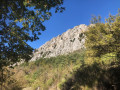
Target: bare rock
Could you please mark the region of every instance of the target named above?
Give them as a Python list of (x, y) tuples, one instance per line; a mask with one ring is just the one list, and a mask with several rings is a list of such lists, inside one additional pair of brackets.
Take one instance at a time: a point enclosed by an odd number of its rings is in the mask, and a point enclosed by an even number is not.
[(68, 30), (61, 35), (57, 35), (59, 36), (53, 38), (49, 41), (47, 42), (39, 48), (36, 50), (37, 51), (33, 53), (33, 59), (32, 57), (31, 61), (34, 61), (42, 57), (46, 58), (53, 57), (60, 55), (67, 54), (74, 51), (78, 50), (82, 48), (84, 48), (85, 38), (84, 34), (83, 34), (87, 29), (88, 31), (88, 27), (84, 24), (80, 24), (82, 25), (75, 26), (74, 28)]

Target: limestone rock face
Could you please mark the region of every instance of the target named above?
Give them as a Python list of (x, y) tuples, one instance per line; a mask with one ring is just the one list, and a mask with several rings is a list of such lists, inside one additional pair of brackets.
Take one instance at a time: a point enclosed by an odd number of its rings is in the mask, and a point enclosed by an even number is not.
[(76, 26), (72, 29), (70, 29), (65, 32), (61, 35), (57, 35), (59, 36), (53, 38), (49, 41), (47, 42), (39, 48), (33, 53), (33, 58), (30, 60), (32, 61), (36, 60), (42, 57), (43, 57), (47, 58), (56, 56), (70, 53), (71, 52), (78, 50), (82, 48), (84, 48), (85, 38), (84, 34), (82, 33), (85, 32), (88, 28), (85, 24), (81, 24), (81, 25)]

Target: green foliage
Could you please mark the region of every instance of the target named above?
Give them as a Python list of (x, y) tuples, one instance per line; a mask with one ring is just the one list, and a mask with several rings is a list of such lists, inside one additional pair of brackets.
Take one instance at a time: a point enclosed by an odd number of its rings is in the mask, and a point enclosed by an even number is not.
[(117, 53), (107, 53), (109, 54), (102, 55), (100, 59), (102, 63), (106, 64), (110, 64), (109, 65), (113, 63), (113, 62), (116, 63), (117, 63), (116, 54)]
[[(59, 85), (61, 90), (94, 90), (98, 89), (103, 90), (115, 90), (113, 89), (119, 90), (120, 88), (119, 82), (120, 78), (120, 69), (119, 71), (120, 65), (119, 66), (120, 58), (120, 43), (117, 42), (120, 42), (120, 11), (118, 14), (114, 16), (111, 15), (110, 14), (108, 19), (106, 19), (106, 23), (101, 23), (100, 19), (102, 18), (100, 17), (93, 17), (91, 21), (92, 21), (93, 24), (89, 26), (88, 31), (87, 30), (84, 34), (86, 37), (85, 48), (86, 46), (86, 52), (85, 54), (83, 63), (75, 69), (74, 70), (71, 77), (67, 77), (64, 82)], [(81, 34), (80, 36), (82, 36)]]
[(91, 65), (86, 65), (82, 66), (84, 65), (80, 66), (77, 70), (75, 70), (71, 77), (67, 78), (64, 82), (60, 84), (60, 89), (63, 90), (96, 90), (94, 89), (100, 90), (98, 89), (105, 90), (114, 90), (116, 87), (116, 90), (119, 90), (120, 88), (119, 82), (120, 78), (120, 66), (115, 66), (114, 68), (112, 67), (106, 67), (106, 65), (101, 65), (98, 63), (94, 63)]
[[(64, 9), (64, 8), (60, 6), (63, 4), (63, 0), (25, 0), (0, 0), (0, 50), (1, 48), (0, 57), (0, 68), (1, 70), (3, 66), (8, 66), (13, 64), (22, 60), (28, 61), (32, 56), (33, 48), (27, 44), (28, 41), (32, 41), (31, 42), (36, 40), (40, 38), (38, 36), (42, 33), (40, 32), (45, 30), (45, 26), (43, 24), (44, 21), (49, 20), (52, 14), (50, 10), (53, 8), (55, 8), (55, 12), (59, 12), (58, 11), (62, 12)], [(17, 24), (21, 24), (21, 26), (19, 25)]]
[[(19, 69), (23, 71), (24, 71), (25, 75), (23, 76), (19, 76), (24, 78), (23, 80), (25, 80), (20, 82), (26, 82), (26, 87), (33, 87), (35, 90), (38, 86), (39, 87), (44, 90), (48, 90), (48, 88), (53, 87), (57, 87), (57, 88), (62, 84), (60, 83), (64, 83), (63, 80), (64, 78), (64, 81), (66, 77), (68, 77), (72, 76), (72, 73), (71, 73), (73, 69), (77, 69), (81, 64), (81, 62), (85, 61), (83, 60), (84, 58), (84, 54), (85, 50), (80, 50), (82, 51), (76, 51), (73, 53), (68, 54), (70, 55), (63, 55), (55, 57), (47, 58), (40, 58), (40, 59), (33, 62), (31, 62), (28, 64), (27, 65), (25, 64), (22, 65), (17, 67), (19, 73)], [(18, 76), (14, 76), (17, 77), (18, 77)]]
[[(61, 90), (94, 90), (98, 89), (103, 90), (119, 90), (120, 88), (119, 82), (120, 80), (120, 69), (119, 71), (120, 66), (119, 62), (120, 62), (120, 24), (120, 11), (117, 15), (113, 16), (110, 13), (108, 20), (107, 18), (105, 23), (101, 23), (100, 19), (102, 18), (100, 17), (93, 17), (91, 21), (92, 25), (89, 26), (88, 31), (87, 31), (84, 33), (86, 37), (85, 48), (86, 46), (86, 51), (84, 59), (84, 61), (81, 66), (79, 66), (75, 69), (74, 70), (71, 77), (67, 77), (64, 81), (64, 82), (59, 85)], [(82, 36), (81, 34), (80, 36)]]
[[(63, 0), (0, 0), (0, 50), (0, 73), (3, 72), (5, 66), (6, 67), (12, 67), (18, 62), (23, 61), (27, 61), (31, 59), (33, 51), (33, 48), (26, 42), (31, 42), (36, 40), (39, 39), (39, 35), (41, 34), (41, 31), (43, 31), (46, 29), (44, 25), (43, 24), (44, 21), (49, 20), (52, 14), (50, 10), (53, 8), (55, 8), (55, 10), (56, 14), (59, 10), (61, 12), (66, 8), (61, 7), (62, 3), (63, 5)], [(3, 79), (0, 78), (0, 83), (3, 83), (5, 79), (2, 77)], [(37, 74), (34, 74), (34, 78), (37, 77)], [(25, 66), (29, 63), (24, 63), (26, 64), (21, 64)], [(18, 90), (17, 87), (16, 89)], [(13, 88), (12, 90), (14, 90)], [(5, 78), (5, 75), (4, 76)]]
[(24, 67), (29, 65), (29, 63), (27, 62), (20, 64), (20, 66), (24, 66)]
[(91, 24), (100, 23), (101, 21), (101, 16), (96, 17), (96, 16), (93, 15), (91, 21), (90, 20)]
[(72, 62), (72, 63), (76, 63), (76, 62), (80, 63), (84, 58), (83, 59), (84, 55), (83, 57), (84, 51), (84, 50), (80, 52), (82, 53), (75, 52), (71, 54), (64, 56), (66, 55), (56, 56), (58, 57), (44, 58), (40, 58), (40, 59), (35, 61), (34, 64), (38, 66), (40, 66), (44, 64), (51, 65), (53, 67), (63, 66), (68, 65)]
[(54, 80), (55, 79), (50, 78), (52, 79), (47, 80), (47, 85), (50, 86), (53, 84)]
[(120, 36), (119, 38), (120, 32), (120, 27), (119, 29), (120, 23), (120, 17), (118, 13), (116, 16), (114, 16), (110, 15), (108, 19), (105, 19), (108, 21), (104, 24), (105, 23), (99, 23), (101, 22), (96, 23), (92, 26), (89, 26), (89, 30), (85, 33), (86, 37), (86, 40), (85, 45), (87, 49), (86, 55), (88, 58), (89, 59), (91, 58), (90, 62), (92, 60), (102, 60), (99, 58), (103, 56), (102, 55), (108, 54), (111, 55), (108, 53), (115, 53), (115, 55), (113, 56), (118, 57), (115, 59), (120, 60), (120, 46), (119, 41), (120, 43)]
[(65, 84), (66, 80), (64, 77), (58, 85), (58, 87), (62, 90), (63, 86), (64, 88), (64, 82)]

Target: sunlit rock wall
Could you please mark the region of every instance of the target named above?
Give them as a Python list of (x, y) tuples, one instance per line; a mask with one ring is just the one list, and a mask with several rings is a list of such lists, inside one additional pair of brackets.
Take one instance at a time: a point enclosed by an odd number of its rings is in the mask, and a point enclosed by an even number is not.
[(78, 50), (82, 48), (84, 48), (85, 38), (83, 37), (85, 37), (83, 33), (84, 32), (89, 28), (84, 24), (80, 24), (82, 25), (75, 26), (74, 28), (68, 30), (61, 35), (57, 35), (59, 36), (53, 38), (49, 41), (47, 42), (39, 48), (33, 53), (33, 58), (30, 60), (32, 61), (36, 60), (42, 57), (52, 57), (60, 55), (67, 54), (74, 51)]

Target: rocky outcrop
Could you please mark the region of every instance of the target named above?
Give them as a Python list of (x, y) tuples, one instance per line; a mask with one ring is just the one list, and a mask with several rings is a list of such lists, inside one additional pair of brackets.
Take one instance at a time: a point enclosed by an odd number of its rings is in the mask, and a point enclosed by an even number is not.
[(72, 29), (70, 29), (65, 32), (61, 35), (59, 35), (56, 37), (47, 42), (39, 48), (36, 50), (35, 51), (33, 54), (33, 58), (30, 60), (33, 61), (42, 57), (48, 58), (46, 57), (52, 57), (60, 55), (67, 54), (76, 50), (78, 50), (82, 48), (84, 48), (85, 39), (84, 36), (83, 32), (85, 32), (88, 28), (85, 24), (81, 24), (81, 25), (76, 26)]

